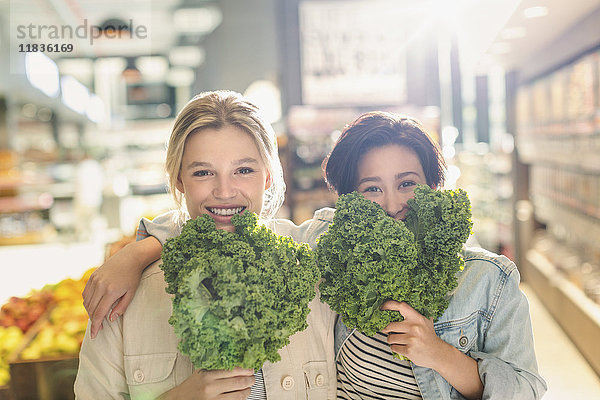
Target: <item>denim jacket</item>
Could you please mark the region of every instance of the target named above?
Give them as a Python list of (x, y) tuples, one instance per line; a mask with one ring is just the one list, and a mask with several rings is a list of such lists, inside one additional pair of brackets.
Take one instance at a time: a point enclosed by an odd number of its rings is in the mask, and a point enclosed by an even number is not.
[[(533, 337), (528, 300), (519, 288), (520, 276), (515, 264), (505, 257), (477, 248), (464, 248), (465, 269), (459, 273), (457, 288), (449, 294), (449, 307), (434, 325), (436, 333), (440, 338), (476, 360), (480, 377), (484, 386), (483, 399), (540, 399), (547, 389), (546, 384), (539, 374), (533, 344)], [(462, 399), (463, 397), (434, 370), (411, 364), (418, 384), (424, 399)], [(335, 210), (331, 208), (324, 208), (315, 212), (313, 219), (295, 228), (294, 240), (304, 242), (314, 248), (319, 235), (326, 231), (333, 218)], [(168, 232), (167, 226), (171, 225), (158, 218), (153, 221), (142, 221), (140, 228), (142, 236), (146, 227), (149, 233), (163, 241), (163, 237), (179, 234), (176, 232)], [(338, 316), (335, 328), (335, 351), (336, 359), (342, 345), (353, 331), (345, 326)], [(290, 221), (276, 220), (276, 224), (288, 225)]]
[[(434, 324), (435, 333), (442, 339), (477, 361), (479, 374), (484, 387), (483, 399), (540, 399), (546, 390), (546, 384), (539, 374), (534, 349), (528, 300), (519, 288), (519, 273), (515, 265), (508, 259), (478, 248), (464, 248), (465, 269), (458, 274), (458, 287), (449, 294), (450, 303), (448, 308)], [(417, 366), (411, 363), (414, 374), (424, 399), (464, 399), (441, 375), (434, 370)], [(343, 344), (354, 331), (346, 327), (338, 316), (335, 329), (335, 345), (336, 359)]]

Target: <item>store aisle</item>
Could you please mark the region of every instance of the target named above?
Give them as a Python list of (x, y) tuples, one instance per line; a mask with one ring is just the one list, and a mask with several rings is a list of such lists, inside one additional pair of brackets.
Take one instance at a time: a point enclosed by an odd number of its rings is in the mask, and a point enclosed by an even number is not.
[(529, 286), (522, 283), (521, 287), (529, 299), (535, 342), (535, 348), (540, 372), (548, 384), (548, 391), (543, 400), (583, 400), (600, 399), (600, 379), (552, 317)]

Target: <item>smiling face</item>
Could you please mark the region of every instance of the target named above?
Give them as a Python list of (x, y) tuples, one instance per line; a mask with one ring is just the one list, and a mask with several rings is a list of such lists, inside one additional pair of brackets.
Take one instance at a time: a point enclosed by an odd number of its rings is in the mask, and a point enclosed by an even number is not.
[(190, 217), (195, 218), (203, 214), (209, 214), (215, 221), (218, 229), (224, 229), (231, 232), (235, 229), (231, 223), (231, 217), (246, 210), (261, 214), (264, 193), (269, 184), (268, 173), (255, 142), (249, 134), (239, 128), (232, 126), (226, 126), (220, 129), (209, 128), (193, 133), (186, 139), (181, 168), (176, 187), (184, 196)]
[(394, 144), (373, 148), (362, 156), (358, 165), (358, 182), (355, 189), (368, 199), (377, 203), (392, 217), (397, 220), (403, 220), (408, 210), (407, 200), (414, 197), (414, 189), (417, 184), (428, 184), (420, 161), (416, 153), (407, 147)]

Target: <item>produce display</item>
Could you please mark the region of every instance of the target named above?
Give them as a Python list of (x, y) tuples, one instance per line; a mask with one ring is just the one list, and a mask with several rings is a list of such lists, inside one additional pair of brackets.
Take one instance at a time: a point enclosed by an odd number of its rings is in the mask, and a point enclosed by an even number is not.
[(273, 362), (280, 360), (278, 350), (289, 343), (289, 336), (307, 327), (306, 318), (309, 312), (308, 303), (315, 297), (315, 286), (319, 275), (312, 252), (306, 244), (297, 244), (291, 238), (279, 236), (259, 223), (256, 214), (248, 212), (231, 218), (236, 232), (217, 230), (214, 220), (207, 215), (189, 221), (184, 225), (181, 235), (166, 242), (162, 253), (165, 280), (168, 284), (167, 292), (174, 294), (172, 315), (169, 321), (180, 339), (179, 350), (188, 356), (196, 368), (209, 369), (231, 369), (236, 366), (259, 369), (266, 360)]
[(54, 298), (51, 289), (35, 290), (29, 295), (25, 297), (20, 297), (12, 296), (0, 309), (0, 326), (5, 327), (17, 326), (24, 333), (28, 331), (31, 327), (48, 309), (53, 303)]
[(449, 305), (445, 295), (457, 285), (456, 274), (464, 268), (464, 262), (459, 253), (470, 234), (472, 225), (470, 202), (464, 190), (434, 190), (423, 184), (415, 188), (415, 197), (407, 202), (410, 208), (404, 221), (395, 221), (378, 205), (356, 192), (338, 197), (333, 223), (325, 233), (320, 236), (315, 256), (324, 280), (319, 285), (322, 300), (341, 316), (344, 323), (350, 328), (355, 328), (367, 335), (372, 336), (391, 322), (403, 320), (398, 312), (379, 310), (380, 306), (387, 300), (404, 301), (427, 318), (438, 319)]
[(47, 320), (43, 322), (36, 336), (20, 354), (20, 359), (27, 360), (64, 355), (77, 355), (81, 346), (88, 320), (88, 315), (83, 305), (82, 292), (93, 269), (85, 273), (80, 280), (66, 279), (51, 287), (54, 298), (55, 305), (51, 310)]
[(8, 384), (10, 380), (8, 358), (22, 341), (23, 337), (23, 332), (18, 326), (11, 326), (7, 327), (0, 327), (0, 387)]
[(0, 386), (8, 384), (10, 380), (9, 367), (9, 356), (15, 356), (14, 352), (20, 350), (18, 360), (30, 360), (58, 356), (77, 356), (81, 345), (87, 324), (88, 317), (84, 307), (81, 294), (89, 277), (96, 268), (89, 268), (79, 280), (67, 279), (53, 285), (47, 285), (40, 290), (34, 290), (29, 295), (22, 297), (13, 297), (0, 308)]

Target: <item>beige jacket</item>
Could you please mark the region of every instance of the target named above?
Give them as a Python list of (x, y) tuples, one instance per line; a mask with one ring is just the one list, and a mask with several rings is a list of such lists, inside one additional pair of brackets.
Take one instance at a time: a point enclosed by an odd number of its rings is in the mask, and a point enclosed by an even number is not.
[[(80, 354), (79, 369), (75, 384), (75, 393), (77, 399), (152, 399), (180, 384), (192, 374), (193, 367), (189, 359), (177, 350), (178, 339), (168, 321), (172, 311), (171, 296), (165, 292), (166, 285), (159, 261), (145, 269), (135, 296), (125, 314), (114, 322), (104, 321), (104, 328), (93, 341), (87, 330)], [(268, 399), (278, 400), (297, 399), (336, 399), (336, 373), (334, 357), (334, 330), (335, 314), (317, 297), (309, 304), (311, 311), (307, 318), (308, 328), (290, 337), (290, 344), (279, 351), (281, 361), (274, 363), (266, 362), (262, 367)], [(298, 241), (308, 242), (313, 247), (316, 236), (325, 230), (330, 221), (322, 221), (317, 218), (297, 226), (286, 220), (278, 220), (268, 224), (277, 234), (291, 236)]]

